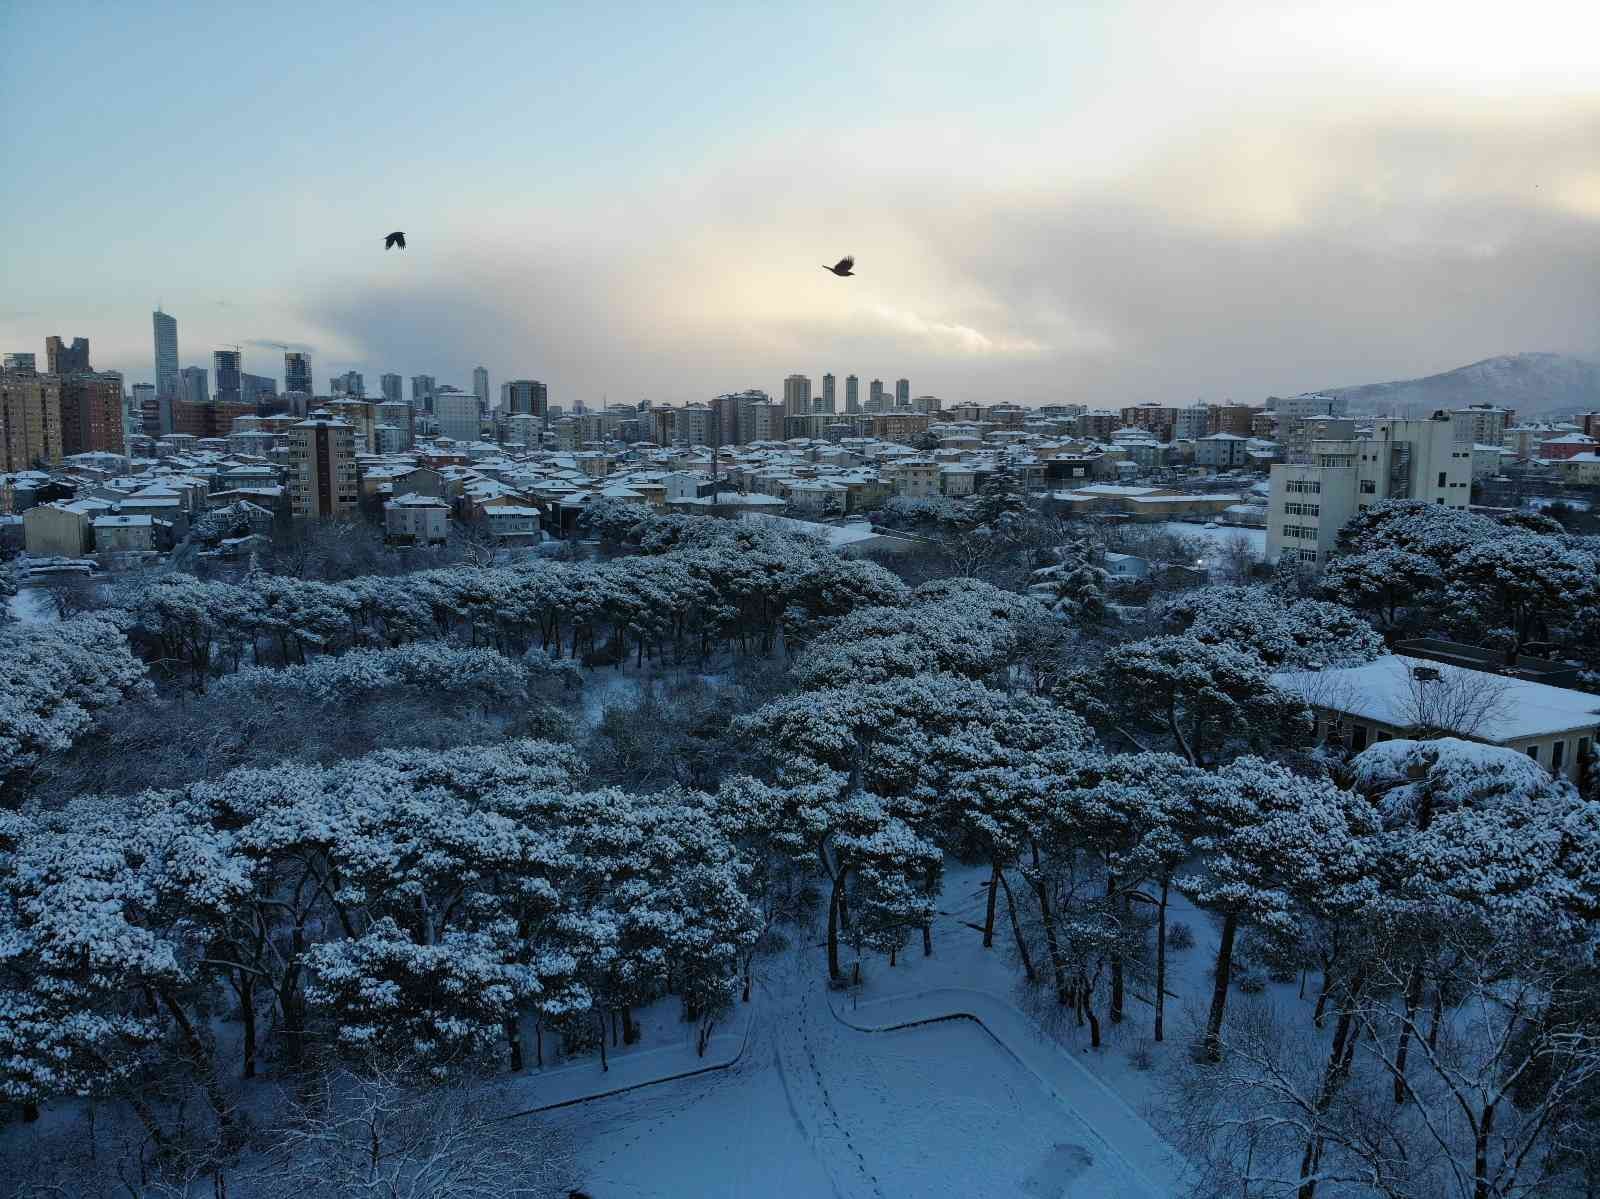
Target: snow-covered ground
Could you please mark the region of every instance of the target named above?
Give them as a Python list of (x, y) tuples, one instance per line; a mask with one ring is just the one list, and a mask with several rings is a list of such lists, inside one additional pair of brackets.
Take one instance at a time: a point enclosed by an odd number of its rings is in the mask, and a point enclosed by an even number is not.
[(19, 588), (16, 594), (8, 599), (11, 615), (17, 621), (27, 623), (46, 623), (55, 621), (58, 617), (55, 608), (47, 592), (41, 588), (24, 586)]
[(1266, 548), (1266, 529), (1221, 525), (1215, 528), (1208, 528), (1203, 525), (1176, 521), (1160, 522), (1152, 527), (1178, 537), (1192, 538), (1208, 542), (1218, 549), (1227, 549), (1241, 540), (1248, 544), (1254, 556), (1259, 559), (1265, 556)]
[[(761, 964), (749, 1041), (741, 1057), (727, 1069), (646, 1087), (541, 1115), (574, 1141), (586, 1191), (597, 1196), (730, 1196), (831, 1195), (846, 1199), (907, 1196), (1018, 1196), (1027, 1199), (1162, 1199), (1179, 1194), (1178, 1163), (1140, 1112), (1158, 1083), (1154, 1070), (1133, 1067), (1129, 1051), (1149, 1039), (1150, 1008), (1135, 997), (1122, 1027), (1106, 1026), (1106, 1046), (1090, 1053), (1087, 1035), (1067, 1026), (1051, 1037), (1012, 1006), (1017, 972), (1007, 958), (1003, 915), (994, 950), (981, 948), (982, 873), (956, 867), (948, 880), (934, 932), (934, 956), (925, 959), (915, 940), (897, 966), (870, 957), (858, 992), (828, 993), (822, 949), (811, 940)], [(1174, 990), (1203, 983), (1209, 929), (1196, 923), (1202, 946), (1173, 956)], [(1169, 1007), (1170, 1039), (1151, 1056), (1185, 1052), (1181, 1004)], [(950, 1019), (889, 1031), (860, 1031), (969, 1010), (982, 1020)], [(1196, 917), (1184, 904), (1180, 919)]]
[(746, 1054), (731, 1069), (595, 1101), (544, 1116), (573, 1139), (583, 1168), (583, 1188), (595, 1196), (834, 1196), (844, 1199), (914, 1196), (1019, 1196), (1035, 1199), (1135, 1199), (1152, 1194), (1085, 1128), (1100, 1115), (1067, 1111), (978, 1024), (960, 1019), (885, 1033), (858, 1032), (835, 1019), (827, 1004), (816, 949), (804, 946), (768, 964), (759, 999), (762, 1009)]

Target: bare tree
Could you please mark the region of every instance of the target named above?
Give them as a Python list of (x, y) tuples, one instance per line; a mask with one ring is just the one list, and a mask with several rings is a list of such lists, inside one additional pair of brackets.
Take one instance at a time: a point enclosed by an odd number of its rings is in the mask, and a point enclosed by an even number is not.
[(403, 1084), (403, 1068), (393, 1065), (360, 1074), (337, 1068), (318, 1077), (308, 1099), (293, 1103), (271, 1139), (278, 1145), (253, 1180), (268, 1199), (302, 1199), (369, 1194), (395, 1199), (539, 1199), (566, 1194), (572, 1182), (572, 1158), (565, 1142), (531, 1116), (518, 1115), (481, 1083), (470, 1079), (421, 1090)]
[(1416, 739), (1423, 740), (1452, 736), (1470, 739), (1480, 735), (1511, 714), (1514, 708), (1509, 681), (1501, 676), (1462, 670), (1446, 665), (1416, 662), (1407, 669), (1399, 714)]

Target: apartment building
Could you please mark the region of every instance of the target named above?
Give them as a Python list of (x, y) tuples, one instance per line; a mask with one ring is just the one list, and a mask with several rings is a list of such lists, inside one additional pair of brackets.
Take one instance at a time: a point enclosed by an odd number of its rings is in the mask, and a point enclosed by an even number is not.
[(0, 372), (0, 474), (28, 471), (36, 464), (58, 465), (63, 457), (61, 402), (61, 381), (57, 376), (36, 374), (29, 370), (22, 368)]
[(293, 516), (320, 519), (347, 517), (355, 513), (358, 501), (358, 484), (355, 457), (355, 429), (343, 421), (319, 417), (295, 424), (288, 432), (288, 488)]
[(1267, 535), (1267, 561), (1276, 561), (1283, 552), (1292, 552), (1306, 564), (1325, 565), (1331, 556), (1339, 530), (1360, 510), (1384, 499), (1411, 499), (1465, 509), (1470, 501), (1472, 446), (1456, 441), (1454, 422), (1448, 414), (1440, 413), (1427, 420), (1379, 419), (1370, 439), (1312, 441), (1309, 462), (1275, 465), (1271, 467)]

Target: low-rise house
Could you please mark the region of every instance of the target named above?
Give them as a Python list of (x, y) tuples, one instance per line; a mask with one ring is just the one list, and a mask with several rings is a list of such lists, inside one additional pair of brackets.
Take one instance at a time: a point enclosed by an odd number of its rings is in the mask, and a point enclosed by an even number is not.
[(92, 522), (95, 552), (102, 554), (124, 552), (149, 551), (155, 549), (155, 519), (148, 515), (131, 515), (117, 514), (97, 516)]
[(395, 544), (439, 544), (448, 540), (450, 513), (450, 505), (439, 497), (413, 494), (406, 494), (395, 498), (384, 505), (386, 539)]
[(482, 508), (482, 519), (494, 540), (505, 542), (521, 542), (538, 541), (540, 537), (541, 511), (536, 507), (507, 503)]
[(1391, 654), (1363, 666), (1310, 672), (1288, 672), (1272, 675), (1273, 684), (1303, 700), (1316, 713), (1319, 738), (1356, 753), (1377, 741), (1446, 735), (1522, 751), (1554, 773), (1584, 784), (1592, 767), (1592, 756), (1600, 742), (1600, 696), (1529, 680), (1449, 665), (1441, 661)]
[(24, 536), (26, 551), (34, 557), (85, 557), (94, 549), (92, 520), (96, 517), (110, 512), (112, 505), (104, 500), (85, 499), (56, 503), (36, 505), (24, 511)]

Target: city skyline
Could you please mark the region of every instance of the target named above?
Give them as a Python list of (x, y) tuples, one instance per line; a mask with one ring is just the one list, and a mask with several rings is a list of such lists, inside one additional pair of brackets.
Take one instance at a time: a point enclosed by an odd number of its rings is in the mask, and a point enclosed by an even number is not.
[[(180, 90), (121, 112), (49, 85), (53, 45), (75, 6), (11, 7), (0, 19), (9, 50), (0, 145), (16, 168), (0, 184), (0, 204), (30, 235), (0, 244), (0, 346), (36, 346), (40, 335), (71, 326), (92, 339), (99, 367), (155, 382), (143, 315), (156, 305), (179, 315), (186, 347), (245, 346), (247, 370), (282, 343), (312, 347), (323, 372), (429, 372), (465, 388), (480, 361), (496, 380), (536, 371), (556, 395), (693, 401), (743, 379), (780, 380), (797, 361), (885, 363), (953, 398), (1034, 403), (1245, 398), (1419, 375), (1521, 349), (1600, 355), (1600, 179), (1593, 170), (1600, 15), (1544, 0), (1507, 22), (1493, 10), (1433, 2), (1322, 7), (1232, 0), (1200, 10), (1157, 0), (1054, 11), (1007, 3), (977, 12), (951, 5), (827, 15), (694, 8), (622, 45), (607, 11), (370, 13), (294, 5), (230, 17), (227, 36), (252, 47), (231, 86), (200, 105)], [(125, 59), (209, 53), (221, 18), (198, 5), (171, 3), (77, 20), (77, 52)], [(254, 151), (248, 200), (204, 205), (145, 152), (152, 136), (177, 151), (236, 141)], [(133, 232), (106, 254), (99, 196), (49, 184), (88, 163), (119, 187), (119, 225)], [(478, 79), (476, 87), (412, 88), (385, 68), (427, 50), (441, 79)], [(561, 47), (558, 66), (533, 84), (511, 66), (529, 43)], [(815, 268), (845, 252), (857, 255), (856, 277), (841, 281)], [(669, 84), (712, 63), (716, 83), (687, 93)], [(384, 255), (382, 234), (404, 226), (409, 249)], [(800, 176), (827, 180), (820, 194), (776, 186)], [(264, 133), (270, 127), (315, 129), (287, 141)], [(284, 53), (291, 41), (317, 45), (319, 56)], [(814, 87), (819, 71), (852, 87)]]

